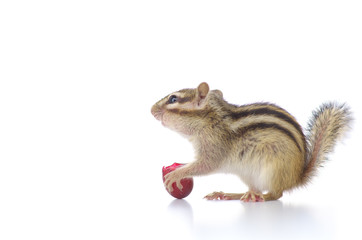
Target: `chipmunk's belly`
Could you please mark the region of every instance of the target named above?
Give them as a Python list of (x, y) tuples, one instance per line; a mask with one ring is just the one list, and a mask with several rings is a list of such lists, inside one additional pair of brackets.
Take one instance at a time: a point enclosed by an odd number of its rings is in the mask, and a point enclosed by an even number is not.
[(240, 177), (243, 182), (250, 188), (261, 191), (266, 191), (271, 189), (272, 183), (273, 170), (271, 165), (267, 163), (266, 159), (262, 159), (254, 157), (254, 158), (243, 159), (238, 161), (232, 161), (228, 167), (225, 172), (231, 173), (236, 175)]

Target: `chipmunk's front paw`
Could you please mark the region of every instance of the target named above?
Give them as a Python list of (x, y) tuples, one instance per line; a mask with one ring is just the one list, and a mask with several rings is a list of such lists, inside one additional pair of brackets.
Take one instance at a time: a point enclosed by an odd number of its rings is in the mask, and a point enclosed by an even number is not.
[(166, 175), (165, 176), (165, 180), (164, 184), (168, 192), (173, 192), (173, 183), (176, 183), (176, 187), (181, 190), (183, 189), (183, 187), (181, 183), (181, 179), (184, 178), (180, 175), (178, 170), (174, 170), (176, 171), (171, 172)]

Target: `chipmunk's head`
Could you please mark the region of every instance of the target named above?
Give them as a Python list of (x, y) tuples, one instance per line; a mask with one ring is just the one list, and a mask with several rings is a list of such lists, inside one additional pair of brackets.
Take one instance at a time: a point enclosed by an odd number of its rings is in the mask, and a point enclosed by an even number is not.
[(157, 120), (161, 121), (163, 125), (184, 135), (188, 136), (192, 136), (195, 131), (200, 127), (210, 111), (210, 98), (215, 97), (222, 98), (222, 93), (218, 90), (209, 91), (209, 87), (207, 83), (203, 82), (195, 89), (184, 89), (170, 94), (165, 97), (152, 106), (151, 112)]

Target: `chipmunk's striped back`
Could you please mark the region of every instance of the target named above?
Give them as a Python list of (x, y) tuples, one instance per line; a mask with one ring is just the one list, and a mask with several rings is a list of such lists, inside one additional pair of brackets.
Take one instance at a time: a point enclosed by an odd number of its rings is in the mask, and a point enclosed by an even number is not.
[(292, 115), (285, 110), (273, 104), (267, 103), (257, 103), (241, 106), (225, 107), (223, 118), (227, 121), (232, 131), (239, 135), (241, 137), (247, 133), (256, 130), (273, 130), (278, 131), (283, 134), (291, 140), (292, 140), (301, 153), (305, 156), (306, 150), (306, 140), (302, 128)]

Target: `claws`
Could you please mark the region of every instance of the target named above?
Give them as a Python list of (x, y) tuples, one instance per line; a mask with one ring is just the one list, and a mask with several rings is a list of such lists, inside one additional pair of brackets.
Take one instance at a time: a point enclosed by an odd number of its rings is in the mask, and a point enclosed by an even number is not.
[(221, 192), (214, 192), (209, 194), (204, 197), (204, 199), (211, 200), (239, 200), (245, 202), (264, 202), (265, 200), (263, 194), (259, 192), (250, 191), (245, 193), (246, 194), (240, 193), (242, 194), (232, 193), (226, 193), (219, 191)]
[(220, 191), (221, 192), (214, 192), (209, 194), (204, 197), (204, 199), (211, 200), (229, 200), (229, 197), (226, 196), (225, 193)]
[(246, 202), (264, 202), (265, 200), (262, 193), (255, 192), (251, 191), (247, 192), (240, 198), (241, 201)]
[(219, 191), (221, 192), (214, 192), (205, 196), (204, 199), (211, 200), (239, 200), (241, 196), (245, 195), (243, 194), (230, 193), (226, 193)]
[(183, 187), (181, 183), (181, 179), (183, 178), (178, 177), (177, 171), (173, 171), (165, 175), (165, 180), (164, 184), (168, 192), (173, 192), (174, 188), (173, 187), (174, 183), (176, 183), (176, 187), (180, 189), (181, 191), (183, 188)]

